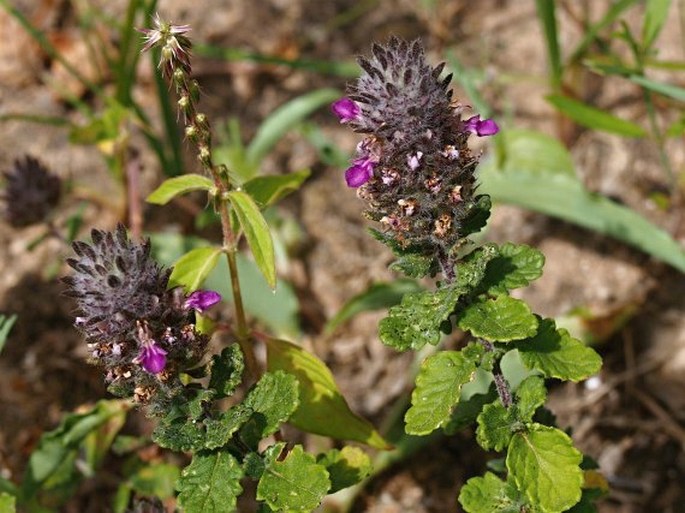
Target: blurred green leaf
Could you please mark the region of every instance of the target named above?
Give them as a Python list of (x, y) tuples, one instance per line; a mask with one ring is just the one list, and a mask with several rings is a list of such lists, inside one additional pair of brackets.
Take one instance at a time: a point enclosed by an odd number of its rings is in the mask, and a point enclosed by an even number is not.
[(632, 75), (628, 78), (633, 82), (647, 89), (672, 98), (681, 102), (685, 102), (685, 89), (680, 87), (651, 80), (639, 75)]
[[(476, 361), (460, 351), (441, 351), (425, 359), (421, 365), (416, 381), (416, 387), (412, 394), (411, 405), (405, 416), (405, 430), (408, 435), (427, 435), (449, 421), (451, 413), (459, 401), (462, 386), (471, 381), (476, 370)], [(482, 346), (478, 346), (482, 352)]]
[(163, 205), (167, 203), (176, 196), (199, 190), (203, 190), (210, 191), (214, 186), (214, 182), (207, 177), (197, 174), (191, 173), (167, 179), (145, 199), (147, 202), (158, 205)]
[(296, 345), (283, 340), (266, 338), (268, 371), (282, 370), (295, 376), (299, 382), (300, 403), (298, 408), (290, 418), (289, 422), (304, 431), (331, 437), (337, 439), (358, 441), (377, 448), (388, 448), (388, 444), (378, 433), (370, 423), (353, 413), (338, 388), (329, 369), (315, 356)]
[(179, 286), (183, 286), (186, 294), (199, 289), (209, 274), (215, 267), (222, 252), (222, 248), (212, 247), (205, 247), (191, 250), (180, 258), (174, 264), (173, 270), (169, 279), (168, 287), (173, 288)]
[(277, 109), (263, 121), (247, 148), (247, 161), (253, 165), (256, 170), (262, 160), (279, 140), (296, 125), (319, 108), (339, 98), (343, 94), (335, 89), (320, 89), (305, 94), (291, 100)]
[(12, 495), (5, 492), (0, 492), (0, 513), (16, 513), (16, 498)]
[(246, 192), (235, 190), (228, 193), (231, 204), (243, 230), (257, 265), (272, 289), (276, 289), (276, 275), (274, 247), (269, 227), (255, 202)]
[(268, 449), (265, 456), (265, 469), (257, 487), (257, 500), (265, 501), (271, 510), (292, 513), (308, 513), (317, 508), (331, 486), (328, 473), (325, 467), (317, 463), (312, 455), (305, 453), (301, 445), (296, 445), (284, 458), (280, 457), (285, 447), (285, 443), (280, 443)]
[(536, 132), (523, 130), (508, 130), (499, 135), (498, 155), (485, 161), (479, 168), (479, 175), (482, 182), (481, 190), (491, 195), (494, 200), (517, 205), (562, 219), (595, 231), (612, 236), (637, 248), (685, 272), (685, 252), (669, 234), (657, 227), (635, 212), (599, 195), (587, 191), (575, 176), (570, 155), (554, 138)]
[(558, 90), (561, 86), (563, 69), (562, 67), (561, 56), (558, 39), (558, 33), (555, 9), (555, 0), (536, 0), (536, 11), (543, 28), (550, 67), (551, 77), (551, 81), (554, 91)]
[(399, 279), (391, 282), (379, 282), (373, 284), (363, 292), (353, 297), (345, 303), (335, 316), (328, 321), (324, 331), (328, 334), (332, 333), (336, 328), (349, 319), (362, 312), (383, 309), (396, 305), (400, 302), (404, 294), (412, 292), (418, 292), (424, 289), (414, 280), (410, 279)]
[(345, 446), (340, 450), (336, 449), (332, 449), (317, 458), (317, 462), (325, 467), (329, 473), (331, 484), (331, 488), (328, 493), (330, 494), (358, 483), (368, 476), (374, 468), (369, 457), (364, 451), (357, 447)]
[(7, 316), (3, 314), (0, 314), (0, 354), (4, 348), (8, 338), (10, 332), (12, 327), (17, 319), (17, 315)]
[(237, 498), (243, 491), (239, 481), (243, 476), (243, 472), (239, 463), (231, 454), (225, 451), (219, 452), (199, 452), (194, 455), (190, 465), (183, 469), (178, 485), (179, 494), (178, 501), (185, 513), (223, 513), (236, 510)]
[(647, 0), (645, 10), (644, 21), (642, 29), (642, 44), (644, 49), (650, 48), (660, 33), (668, 17), (671, 0)]
[(163, 500), (175, 496), (175, 484), (180, 476), (180, 469), (175, 465), (164, 463), (153, 463), (144, 466), (131, 475), (128, 480), (132, 489), (142, 495), (149, 496), (154, 496)]
[(262, 209), (277, 202), (278, 200), (291, 193), (298, 190), (311, 173), (307, 168), (299, 171), (283, 175), (278, 175), (258, 176), (251, 179), (244, 183), (242, 187), (253, 199), (257, 204)]
[(644, 137), (647, 133), (642, 127), (636, 124), (616, 117), (609, 113), (576, 100), (560, 95), (550, 95), (545, 98), (563, 114), (583, 126), (593, 129), (625, 136), (630, 137)]

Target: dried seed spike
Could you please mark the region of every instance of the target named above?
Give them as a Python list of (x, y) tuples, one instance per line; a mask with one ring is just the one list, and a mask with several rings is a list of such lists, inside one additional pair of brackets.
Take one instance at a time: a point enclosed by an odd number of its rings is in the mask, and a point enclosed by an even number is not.
[(94, 228), (91, 232), (91, 238), (93, 242), (97, 245), (101, 243), (105, 236), (105, 232), (95, 229)]
[(388, 62), (383, 47), (376, 43), (372, 44), (372, 52), (376, 59), (383, 69), (387, 69)]
[(121, 223), (119, 223), (116, 228), (116, 237), (118, 242), (123, 246), (127, 246), (129, 241), (127, 233), (125, 226)]
[(423, 49), (419, 39), (412, 40), (410, 52), (411, 60), (416, 61), (422, 58), (423, 54)]
[(446, 90), (449, 86), (452, 80), (454, 74), (450, 73), (442, 80), (441, 87)]
[(445, 62), (442, 62), (435, 67), (431, 73), (433, 77), (433, 78), (437, 80), (444, 69), (445, 67)]
[(380, 71), (373, 66), (369, 61), (362, 57), (358, 58), (358, 64), (373, 78), (377, 78), (381, 79), (383, 75)]

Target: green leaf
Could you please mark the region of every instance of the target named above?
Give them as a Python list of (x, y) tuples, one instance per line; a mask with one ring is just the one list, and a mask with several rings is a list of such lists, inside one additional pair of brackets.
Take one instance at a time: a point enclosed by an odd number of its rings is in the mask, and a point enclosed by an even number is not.
[(561, 85), (563, 69), (561, 58), (561, 53), (558, 40), (558, 34), (556, 17), (555, 12), (555, 2), (551, 0), (536, 0), (536, 4), (537, 14), (543, 27), (549, 62), (551, 70), (551, 83), (555, 89), (559, 89)]
[(514, 289), (524, 287), (541, 276), (545, 260), (544, 255), (538, 250), (525, 245), (518, 245), (511, 243), (506, 243), (498, 248), (498, 255), (488, 263), (486, 275), (484, 280), (489, 294), (499, 294)]
[(17, 315), (13, 315), (8, 317), (0, 313), (0, 354), (3, 350), (12, 327), (17, 319)]
[(494, 200), (517, 205), (565, 220), (625, 242), (685, 272), (685, 251), (669, 234), (654, 225), (635, 212), (599, 195), (588, 192), (575, 176), (572, 160), (567, 150), (555, 139), (540, 133), (522, 130), (508, 130), (498, 137), (498, 156), (483, 162), (479, 169), (479, 175), (482, 183), (481, 190), (491, 195)]
[(460, 491), (459, 502), (467, 513), (519, 513), (523, 511), (534, 513), (530, 506), (521, 495), (513, 484), (503, 481), (491, 472), (486, 472), (483, 477), (476, 477), (469, 479)]
[(414, 280), (406, 279), (400, 279), (390, 282), (379, 282), (373, 284), (363, 292), (355, 296), (348, 300), (334, 317), (327, 322), (325, 329), (326, 334), (332, 333), (336, 328), (349, 319), (362, 312), (387, 308), (398, 304), (401, 300), (404, 294), (412, 292), (417, 292), (424, 289)]
[(163, 205), (167, 203), (177, 196), (200, 190), (210, 191), (214, 186), (214, 182), (207, 177), (197, 174), (187, 174), (167, 179), (146, 198), (146, 202), (158, 205)]
[(271, 371), (282, 370), (295, 376), (299, 382), (299, 406), (295, 413), (290, 417), (289, 422), (301, 430), (337, 439), (358, 441), (380, 449), (386, 449), (390, 446), (378, 433), (371, 424), (353, 413), (350, 409), (334, 381), (332, 374), (323, 362), (297, 345), (278, 339), (269, 338), (265, 339), (267, 347), (267, 368)]
[(284, 458), (280, 456), (286, 444), (280, 443), (270, 448), (265, 455), (266, 467), (257, 487), (257, 500), (265, 501), (272, 510), (286, 512), (311, 512), (317, 507), (325, 496), (331, 485), (328, 472), (324, 466), (317, 463), (313, 456), (304, 452), (302, 446), (296, 445)]
[(409, 254), (400, 257), (389, 266), (390, 270), (402, 273), (411, 278), (422, 278), (429, 274), (437, 272), (435, 258), (433, 257), (420, 254)]
[(462, 429), (475, 423), (478, 417), (486, 404), (493, 402), (497, 396), (496, 390), (492, 386), (487, 393), (476, 393), (472, 395), (467, 399), (464, 399), (464, 389), (462, 389), (462, 396), (457, 405), (453, 410), (449, 421), (443, 425), (443, 431), (448, 435), (453, 435)]
[(173, 288), (181, 285), (186, 293), (194, 291), (200, 288), (207, 277), (215, 267), (222, 252), (221, 248), (209, 247), (192, 249), (175, 262), (169, 281), (168, 288)]
[(486, 225), (491, 213), (492, 204), (491, 199), (488, 195), (480, 195), (475, 197), (475, 202), (468, 205), (461, 223), (460, 233), (464, 237), (481, 231)]
[(223, 349), (220, 355), (214, 355), (212, 358), (211, 375), (209, 385), (210, 388), (216, 390), (217, 394), (217, 398), (231, 396), (241, 381), (245, 365), (242, 352), (238, 344), (233, 344)]
[(569, 60), (572, 63), (577, 61), (584, 55), (587, 48), (597, 39), (597, 35), (601, 30), (615, 22), (622, 13), (627, 9), (641, 0), (617, 0), (611, 4), (604, 15), (600, 20), (584, 29), (583, 37), (581, 41), (573, 52)]
[(2, 492), (0, 495), (0, 513), (16, 513), (16, 498), (8, 493)]
[(272, 112), (261, 124), (247, 149), (247, 159), (256, 169), (265, 156), (286, 133), (312, 113), (321, 107), (339, 98), (341, 94), (339, 90), (327, 88), (313, 91), (293, 99)]
[(639, 125), (619, 118), (603, 110), (588, 105), (582, 102), (560, 95), (551, 95), (546, 97), (547, 101), (557, 108), (560, 112), (581, 125), (591, 129), (612, 133), (628, 137), (642, 137), (646, 136), (646, 130)]
[(416, 380), (416, 387), (412, 394), (411, 401), (412, 405), (405, 415), (405, 430), (407, 434), (418, 435), (425, 435), (430, 433), (447, 422), (460, 397), (461, 387), (472, 379), (476, 369), (476, 360), (468, 358), (460, 351), (443, 351), (426, 358), (423, 362)]
[(538, 370), (548, 377), (558, 378), (564, 380), (578, 381), (586, 378), (599, 371), (601, 364), (601, 357), (592, 349), (570, 335), (565, 329), (557, 329), (554, 320), (538, 318), (539, 322), (537, 333), (531, 337), (516, 343), (516, 347), (519, 351), (521, 359), (528, 368)]
[(517, 420), (516, 413), (513, 408), (505, 408), (499, 400), (491, 404), (485, 405), (477, 420), (478, 425), (476, 433), (476, 438), (479, 445), (487, 450), (492, 450), (501, 451), (508, 445), (515, 431), (524, 429), (524, 425)]
[(657, 38), (663, 27), (668, 17), (671, 0), (647, 0), (645, 10), (644, 23), (642, 29), (642, 46), (646, 49), (650, 47)]
[(555, 428), (534, 424), (529, 431), (515, 434), (511, 441), (506, 460), (507, 469), (518, 487), (534, 505), (538, 506), (543, 513), (557, 513), (568, 509), (580, 500), (583, 481), (583, 473), (579, 466), (583, 455), (575, 448), (569, 436)]
[(493, 342), (507, 342), (533, 336), (537, 330), (538, 321), (526, 303), (521, 300), (508, 296), (499, 296), (494, 299), (481, 299), (470, 304), (459, 314), (457, 324), (462, 330), (471, 332), (473, 336)]
[(673, 85), (654, 81), (640, 75), (632, 75), (628, 78), (633, 82), (647, 89), (672, 98), (685, 103), (685, 88), (680, 87)]
[(178, 466), (164, 463), (154, 463), (145, 466), (136, 471), (128, 480), (131, 488), (142, 495), (149, 496), (155, 496), (161, 499), (167, 499), (175, 496), (175, 484), (181, 474)]
[(185, 513), (223, 513), (236, 510), (237, 498), (243, 491), (239, 481), (243, 476), (243, 472), (239, 463), (232, 455), (224, 451), (207, 453), (199, 452), (194, 455), (190, 465), (183, 469), (178, 485), (179, 496), (177, 500)]
[[(254, 413), (252, 409), (242, 404), (238, 404), (222, 413), (218, 419), (205, 419), (203, 422), (206, 428), (206, 436), (204, 440), (204, 447), (208, 449), (216, 449), (222, 447), (227, 444), (238, 430), (249, 421), (251, 417)], [(255, 434), (255, 438), (260, 437)]]
[(452, 285), (433, 291), (428, 291), (405, 294), (400, 305), (390, 308), (387, 317), (381, 320), (379, 327), (379, 335), (383, 343), (401, 351), (410, 349), (417, 350), (428, 344), (436, 345), (441, 338), (440, 329), (441, 323), (447, 319), (453, 311), (458, 300), (466, 292), (465, 288)]
[(251, 419), (246, 423), (241, 432), (241, 436), (250, 446), (250, 442), (258, 442), (262, 439), (278, 431), (280, 424), (289, 419), (299, 405), (298, 392), (299, 386), (296, 377), (280, 370), (276, 370), (263, 375), (261, 379), (251, 388), (242, 404), (252, 411)]
[(342, 450), (332, 449), (317, 458), (317, 463), (321, 464), (327, 469), (331, 483), (331, 487), (328, 493), (334, 493), (345, 488), (352, 486), (360, 482), (370, 474), (373, 468), (370, 458), (364, 451), (357, 447), (345, 446)]
[(258, 206), (262, 209), (277, 202), (278, 200), (299, 189), (306, 179), (310, 176), (311, 172), (307, 168), (299, 171), (283, 175), (278, 175), (258, 176), (244, 183), (242, 187), (252, 198)]
[(257, 265), (271, 288), (275, 290), (276, 284), (275, 253), (269, 228), (257, 205), (251, 197), (245, 192), (236, 190), (228, 193), (229, 198), (243, 230)]
[(530, 422), (537, 409), (544, 404), (547, 397), (547, 391), (544, 383), (544, 379), (538, 376), (530, 376), (523, 381), (516, 390), (516, 394), (517, 401), (515, 406), (518, 419), (523, 422)]

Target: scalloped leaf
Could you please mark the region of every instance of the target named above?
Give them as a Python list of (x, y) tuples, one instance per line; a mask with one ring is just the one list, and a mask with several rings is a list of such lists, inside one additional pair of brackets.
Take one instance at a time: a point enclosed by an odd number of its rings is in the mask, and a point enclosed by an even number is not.
[(544, 255), (538, 250), (525, 245), (519, 245), (507, 243), (499, 247), (498, 251), (499, 255), (489, 262), (484, 280), (489, 294), (501, 294), (513, 289), (524, 287), (541, 276), (545, 260)]
[(242, 228), (257, 265), (272, 289), (276, 288), (276, 279), (275, 256), (273, 242), (268, 225), (255, 201), (245, 191), (236, 190), (228, 192), (228, 196)]
[(535, 512), (513, 484), (502, 480), (491, 472), (486, 472), (484, 476), (469, 479), (460, 491), (458, 500), (467, 513), (520, 513), (524, 511), (531, 513)]
[(194, 249), (185, 254), (174, 263), (173, 269), (169, 279), (168, 286), (169, 289), (180, 286), (182, 286), (187, 294), (200, 288), (207, 277), (215, 267), (222, 252), (221, 248), (211, 247), (203, 247)]
[(216, 355), (212, 356), (211, 374), (209, 384), (209, 388), (216, 390), (216, 397), (218, 398), (231, 396), (237, 387), (241, 383), (243, 371), (245, 366), (243, 354), (238, 344), (235, 343), (223, 349), (220, 355)]
[(331, 482), (331, 487), (328, 493), (334, 493), (338, 491), (351, 486), (360, 482), (370, 474), (373, 469), (373, 466), (369, 457), (364, 451), (357, 447), (345, 446), (340, 450), (336, 449), (332, 449), (323, 454), (318, 457), (317, 462), (325, 467), (329, 473), (329, 477)]
[(251, 179), (244, 183), (242, 187), (253, 199), (258, 206), (262, 209), (273, 204), (282, 198), (293, 192), (298, 190), (304, 182), (312, 174), (308, 168), (303, 170), (281, 175), (276, 175), (258, 176)]
[(471, 332), (473, 336), (493, 342), (508, 342), (533, 336), (537, 332), (538, 321), (526, 303), (521, 300), (508, 296), (499, 296), (493, 299), (480, 299), (465, 307), (458, 317), (458, 325), (462, 330)]
[(518, 487), (534, 505), (538, 506), (543, 513), (556, 513), (567, 510), (580, 500), (583, 481), (583, 472), (579, 466), (582, 460), (582, 454), (575, 448), (569, 436), (559, 429), (533, 423), (527, 432), (516, 433), (511, 440), (506, 460), (507, 469)]
[(538, 408), (544, 404), (547, 397), (547, 390), (545, 386), (544, 379), (538, 376), (528, 376), (518, 387), (515, 394), (517, 399), (516, 406), (517, 416), (520, 421), (525, 422), (530, 422)]
[(459, 401), (462, 386), (471, 381), (476, 369), (476, 359), (468, 358), (464, 353), (457, 351), (442, 351), (425, 359), (422, 364), (416, 380), (416, 387), (412, 394), (411, 401), (412, 405), (405, 415), (406, 433), (414, 435), (426, 435), (449, 421), (451, 413)]
[(600, 356), (592, 349), (573, 337), (564, 329), (557, 329), (554, 320), (539, 318), (539, 325), (536, 335), (516, 343), (522, 361), (528, 368), (538, 370), (546, 376), (564, 380), (577, 381), (585, 379), (599, 371), (602, 361)]
[(513, 408), (508, 409), (504, 407), (499, 400), (491, 404), (485, 405), (477, 420), (476, 438), (479, 445), (487, 450), (492, 450), (501, 451), (508, 445), (514, 433), (518, 429), (523, 429), (524, 425), (518, 421), (516, 414)]
[(185, 513), (222, 513), (235, 510), (237, 503), (237, 497), (243, 492), (239, 481), (243, 476), (243, 471), (239, 463), (230, 453), (224, 451), (208, 453), (201, 452), (194, 455), (190, 465), (183, 469), (177, 487), (180, 493), (178, 499), (179, 504)]
[(337, 386), (330, 371), (322, 361), (299, 346), (283, 340), (268, 338), (266, 342), (267, 346), (267, 366), (270, 371), (282, 370), (295, 376), (300, 384), (299, 406), (289, 420), (291, 424), (304, 431), (338, 439), (358, 441), (380, 449), (386, 449), (390, 447), (370, 423), (352, 412)]
[(257, 488), (257, 500), (265, 501), (269, 508), (275, 511), (292, 512), (310, 512), (317, 507), (325, 496), (331, 485), (328, 472), (324, 466), (316, 462), (314, 456), (304, 452), (302, 446), (296, 445), (284, 458), (280, 457), (286, 444), (280, 443), (266, 450), (265, 457), (265, 468)]
[(214, 182), (209, 178), (205, 176), (197, 174), (188, 174), (171, 178), (166, 180), (146, 198), (146, 202), (158, 205), (163, 205), (167, 203), (177, 196), (191, 192), (200, 190), (211, 191), (214, 187)]
[[(485, 405), (491, 403), (497, 398), (497, 394), (493, 386), (485, 393), (475, 393), (465, 400), (462, 397), (452, 412), (450, 420), (442, 426), (444, 431), (448, 435), (453, 435), (462, 429), (475, 423), (478, 417), (482, 411)], [(473, 379), (477, 381), (477, 377)]]
[(239, 404), (223, 412), (218, 419), (205, 419), (203, 423), (206, 429), (206, 435), (204, 441), (204, 447), (208, 449), (216, 449), (227, 444), (238, 430), (249, 421), (254, 412), (251, 408), (247, 407), (243, 404)]
[(441, 323), (449, 317), (460, 297), (466, 292), (465, 288), (457, 286), (449, 286), (437, 290), (405, 294), (400, 305), (389, 308), (388, 317), (381, 320), (379, 327), (379, 335), (383, 343), (400, 351), (404, 351), (410, 349), (417, 350), (428, 344), (434, 345), (438, 343), (441, 337), (440, 328)]
[(434, 257), (420, 254), (409, 254), (400, 257), (395, 261), (390, 264), (389, 268), (393, 271), (400, 272), (411, 278), (422, 278), (429, 274), (433, 275), (437, 270), (436, 262)]

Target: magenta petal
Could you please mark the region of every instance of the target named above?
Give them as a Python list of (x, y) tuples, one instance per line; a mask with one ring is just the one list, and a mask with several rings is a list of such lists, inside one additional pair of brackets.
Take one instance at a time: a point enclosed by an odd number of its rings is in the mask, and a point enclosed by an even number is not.
[(212, 306), (218, 303), (222, 298), (219, 293), (211, 290), (197, 290), (189, 295), (184, 304), (185, 309), (194, 309), (199, 312), (203, 312)]
[(159, 373), (165, 368), (166, 362), (166, 351), (155, 344), (150, 344), (144, 346), (137, 359), (144, 369), (148, 372), (155, 374)]
[(371, 178), (373, 171), (373, 164), (369, 161), (365, 159), (362, 159), (354, 161), (354, 165), (347, 169), (345, 173), (345, 179), (348, 187), (356, 188), (364, 184)]
[(340, 122), (343, 123), (356, 119), (360, 112), (359, 106), (351, 99), (344, 97), (332, 103), (331, 109), (335, 115), (339, 118)]
[(490, 119), (486, 119), (478, 123), (477, 127), (476, 132), (478, 136), (489, 136), (497, 134), (499, 132), (499, 128), (497, 124), (494, 120)]

